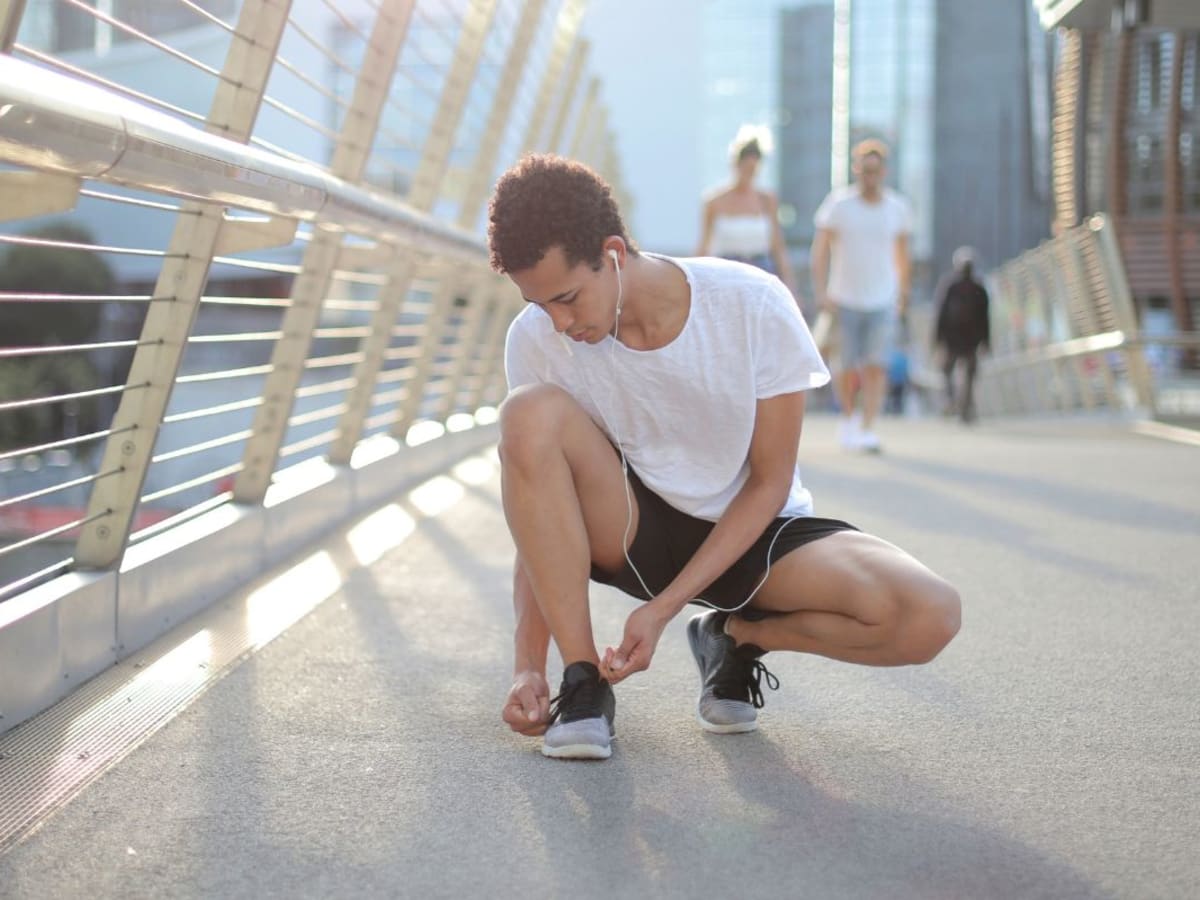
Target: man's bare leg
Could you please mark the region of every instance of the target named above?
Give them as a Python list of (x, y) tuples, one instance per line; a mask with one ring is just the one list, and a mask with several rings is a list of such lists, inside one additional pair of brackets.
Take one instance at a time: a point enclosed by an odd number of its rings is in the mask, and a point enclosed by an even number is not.
[[(503, 509), (517, 549), (519, 565), (565, 664), (582, 661), (599, 664), (588, 606), (588, 581), (592, 563), (614, 572), (624, 564), (624, 539), (629, 512), (619, 457), (608, 440), (582, 408), (566, 392), (554, 386), (540, 385), (517, 390), (503, 403), (500, 415), (500, 449)], [(637, 509), (634, 500), (630, 541), (637, 530)]]
[(957, 633), (960, 623), (960, 601), (956, 589), (900, 549), (876, 537), (853, 531), (837, 533), (796, 549), (773, 564), (767, 581), (752, 602), (755, 609), (781, 614), (752, 622), (731, 615), (725, 630), (739, 643), (755, 644), (765, 650), (793, 650), (865, 665), (889, 666), (926, 663), (935, 657)]
[(857, 402), (858, 375), (855, 369), (845, 367), (836, 373), (834, 381), (842, 418), (849, 418), (853, 415)]
[(881, 409), (884, 395), (886, 390), (886, 372), (881, 366), (873, 365), (866, 365), (860, 371), (862, 375), (862, 383), (861, 390), (863, 413), (863, 430), (868, 432), (872, 430), (875, 421)]

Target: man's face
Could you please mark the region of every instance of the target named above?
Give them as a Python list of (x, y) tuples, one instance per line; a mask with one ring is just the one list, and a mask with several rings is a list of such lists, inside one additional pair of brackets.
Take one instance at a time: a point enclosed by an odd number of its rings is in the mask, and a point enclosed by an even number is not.
[(748, 182), (753, 181), (757, 174), (761, 163), (761, 157), (752, 153), (748, 153), (736, 162), (736, 167), (739, 177)]
[(871, 191), (877, 190), (883, 185), (886, 178), (886, 163), (877, 155), (872, 153), (864, 156), (855, 163), (854, 169), (857, 181), (861, 188)]
[(584, 261), (570, 268), (561, 247), (554, 245), (534, 267), (509, 274), (510, 279), (517, 285), (526, 301), (535, 304), (552, 319), (555, 330), (575, 340), (596, 344), (614, 329), (618, 287), (613, 266), (609, 263), (596, 272)]

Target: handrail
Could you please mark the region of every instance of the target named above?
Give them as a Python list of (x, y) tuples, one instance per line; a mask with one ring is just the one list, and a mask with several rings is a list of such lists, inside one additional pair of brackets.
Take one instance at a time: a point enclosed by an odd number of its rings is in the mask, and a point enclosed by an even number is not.
[(1111, 217), (1099, 214), (999, 267), (988, 276), (992, 298), (992, 346), (997, 352), (980, 366), (981, 402), (984, 411), (1026, 413), (1043, 409), (1106, 406), (1117, 409), (1133, 409), (1153, 415), (1163, 412), (1158, 394), (1166, 357), (1160, 354), (1152, 359), (1146, 348), (1196, 347), (1200, 339), (1196, 333), (1158, 335), (1145, 333), (1128, 281)]
[(352, 185), (313, 165), (285, 158), (201, 130), (168, 115), (22, 60), (0, 55), (0, 162), (61, 174), (85, 177), (194, 200), (204, 200), (295, 219), (414, 247), (420, 251), (478, 260), (486, 256), (485, 244), (474, 234), (414, 209), (399, 200)]

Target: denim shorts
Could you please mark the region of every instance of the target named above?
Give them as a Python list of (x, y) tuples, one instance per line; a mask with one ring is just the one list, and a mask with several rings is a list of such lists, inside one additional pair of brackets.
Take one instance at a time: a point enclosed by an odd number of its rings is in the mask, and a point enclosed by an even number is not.
[(862, 310), (838, 307), (837, 318), (842, 366), (846, 369), (856, 369), (865, 365), (884, 366), (892, 343), (895, 321), (895, 310), (890, 307), (873, 310)]
[[(639, 514), (638, 528), (628, 554), (637, 570), (631, 568), (628, 559), (618, 572), (607, 572), (592, 566), (591, 580), (614, 586), (639, 600), (648, 600), (666, 588), (692, 557), (714, 526), (714, 522), (698, 519), (676, 509), (644, 485), (631, 469), (628, 476)], [(755, 591), (767, 572), (769, 549), (771, 564), (796, 548), (837, 532), (859, 530), (844, 521), (807, 516), (793, 519), (782, 517), (774, 519), (745, 553), (691, 602), (729, 609), (737, 607)]]

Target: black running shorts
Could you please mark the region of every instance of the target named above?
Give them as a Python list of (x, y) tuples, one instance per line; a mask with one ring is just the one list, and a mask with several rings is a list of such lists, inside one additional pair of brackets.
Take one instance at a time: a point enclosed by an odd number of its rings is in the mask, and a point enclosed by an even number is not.
[[(645, 583), (655, 595), (665, 589), (691, 558), (714, 527), (715, 523), (693, 517), (676, 509), (644, 485), (631, 469), (629, 479), (639, 512), (638, 528), (628, 554)], [(770, 546), (771, 563), (801, 546), (840, 531), (859, 530), (844, 521), (814, 517), (801, 517), (788, 522), (787, 516), (775, 519), (747, 551), (692, 602), (706, 601), (719, 608), (730, 609), (742, 604), (763, 578), (767, 568), (767, 553)], [(591, 579), (611, 585), (638, 599), (651, 600), (627, 560), (618, 573), (609, 573), (592, 566)]]

